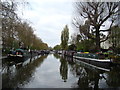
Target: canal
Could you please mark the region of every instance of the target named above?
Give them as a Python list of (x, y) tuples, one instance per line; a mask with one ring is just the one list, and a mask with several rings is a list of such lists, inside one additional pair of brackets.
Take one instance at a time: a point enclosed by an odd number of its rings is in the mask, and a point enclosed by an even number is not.
[(120, 88), (120, 67), (118, 66), (110, 68), (110, 70), (101, 70), (90, 66), (81, 62), (77, 62), (77, 61), (71, 58), (60, 56), (62, 55), (53, 54), (50, 54), (46, 55), (42, 55), (38, 57), (33, 57), (35, 58), (30, 59), (20, 62), (7, 59), (3, 59), (2, 62), (2, 88), (95, 88), (93, 89), (102, 88)]

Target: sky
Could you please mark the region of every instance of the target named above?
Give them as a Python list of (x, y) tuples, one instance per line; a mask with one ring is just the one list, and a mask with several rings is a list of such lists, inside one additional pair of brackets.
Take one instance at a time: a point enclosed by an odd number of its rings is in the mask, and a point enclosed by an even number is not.
[(61, 34), (61, 32), (65, 26), (66, 25), (68, 25), (70, 35), (74, 32), (72, 26), (72, 17), (74, 8), (73, 7), (73, 2), (69, 0), (62, 0), (58, 1), (54, 0), (27, 0), (28, 3), (29, 1), (29, 5), (27, 7), (23, 8), (24, 7), (20, 8), (19, 6), (19, 10), (24, 14), (19, 14), (22, 19), (27, 20), (34, 29), (35, 31), (34, 33), (39, 37), (43, 40), (42, 41), (48, 44), (48, 46), (54, 47), (56, 45), (61, 43), (61, 38), (60, 40)]
[[(75, 8), (73, 2), (77, 1), (75, 0), (27, 0), (27, 2), (29, 2), (29, 5), (24, 7), (19, 7), (18, 11), (19, 13), (19, 15), (22, 19), (27, 20), (34, 29), (35, 30), (34, 33), (35, 33), (37, 37), (41, 38), (43, 42), (48, 44), (49, 47), (54, 47), (55, 45), (59, 45), (61, 42), (61, 32), (65, 26), (66, 25), (68, 25), (70, 35), (69, 36), (69, 37), (76, 32), (72, 24), (72, 20), (75, 14)], [(111, 22), (107, 21), (104, 24), (107, 26), (99, 28), (102, 30), (104, 29), (108, 29)]]

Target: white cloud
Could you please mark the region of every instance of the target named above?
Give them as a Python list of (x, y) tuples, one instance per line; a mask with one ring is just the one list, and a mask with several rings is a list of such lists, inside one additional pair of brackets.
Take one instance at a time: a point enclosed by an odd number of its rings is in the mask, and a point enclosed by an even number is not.
[(61, 32), (66, 24), (67, 24), (70, 29), (70, 33), (72, 33), (71, 26), (70, 27), (71, 23), (72, 15), (73, 10), (72, 7), (72, 2), (71, 2), (67, 0), (63, 1), (64, 0), (60, 0), (59, 2), (55, 0), (27, 0), (31, 3), (30, 4), (31, 7), (24, 10), (23, 9), (23, 13), (25, 14), (21, 15), (21, 17), (30, 21), (33, 28), (35, 28), (36, 31), (35, 32), (36, 35), (41, 38), (44, 42), (48, 43), (48, 45), (53, 47), (54, 46), (57, 44), (60, 44), (60, 38)]

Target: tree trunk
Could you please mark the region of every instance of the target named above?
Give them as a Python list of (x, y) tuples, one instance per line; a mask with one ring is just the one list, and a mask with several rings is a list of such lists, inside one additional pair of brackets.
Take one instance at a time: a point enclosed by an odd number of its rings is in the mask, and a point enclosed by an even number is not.
[(99, 28), (100, 27), (96, 26), (96, 49), (98, 53), (100, 50), (100, 39)]

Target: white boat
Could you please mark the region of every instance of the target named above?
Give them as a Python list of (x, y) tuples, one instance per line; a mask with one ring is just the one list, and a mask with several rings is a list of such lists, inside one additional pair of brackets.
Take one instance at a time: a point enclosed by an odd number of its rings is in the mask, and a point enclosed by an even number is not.
[(111, 67), (112, 63), (112, 60), (110, 59), (99, 58), (99, 54), (95, 54), (87, 53), (88, 54), (84, 53), (76, 53), (73, 55), (73, 59), (74, 58), (78, 60), (83, 61), (87, 63), (91, 64), (97, 67), (107, 68)]

